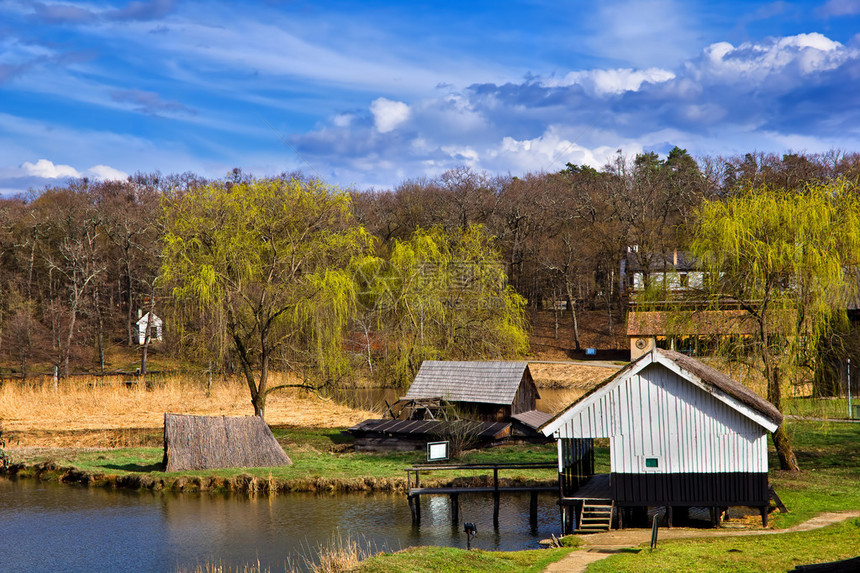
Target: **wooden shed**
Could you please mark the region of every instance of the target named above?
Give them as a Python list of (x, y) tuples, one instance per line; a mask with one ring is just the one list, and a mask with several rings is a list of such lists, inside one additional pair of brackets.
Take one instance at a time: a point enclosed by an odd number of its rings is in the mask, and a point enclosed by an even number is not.
[(499, 361), (424, 361), (405, 397), (410, 400), (440, 398), (447, 402), (455, 404), (471, 413), (475, 419), (493, 422), (509, 421), (512, 416), (536, 410), (536, 400), (540, 397), (527, 362)]
[[(670, 526), (674, 509), (688, 512), (690, 507), (710, 508), (714, 524), (719, 524), (720, 509), (732, 506), (758, 507), (766, 524), (769, 500), (767, 438), (782, 423), (782, 416), (773, 405), (726, 375), (690, 357), (670, 350), (653, 349), (571, 405), (540, 428), (543, 434), (557, 438), (559, 454), (560, 503), (569, 510), (562, 513), (566, 529), (577, 520), (582, 525), (583, 509), (598, 500), (611, 506), (623, 525), (625, 519), (634, 519), (650, 507), (665, 507)], [(573, 467), (581, 461), (582, 440), (609, 438), (611, 473), (607, 476), (571, 476)]]

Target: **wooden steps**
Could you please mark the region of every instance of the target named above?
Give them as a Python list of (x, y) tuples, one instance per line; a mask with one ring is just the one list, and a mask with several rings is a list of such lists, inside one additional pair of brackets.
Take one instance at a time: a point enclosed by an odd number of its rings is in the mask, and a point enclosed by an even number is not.
[(583, 502), (577, 529), (574, 533), (594, 533), (608, 531), (611, 527), (614, 504), (613, 500), (593, 500), (585, 499)]

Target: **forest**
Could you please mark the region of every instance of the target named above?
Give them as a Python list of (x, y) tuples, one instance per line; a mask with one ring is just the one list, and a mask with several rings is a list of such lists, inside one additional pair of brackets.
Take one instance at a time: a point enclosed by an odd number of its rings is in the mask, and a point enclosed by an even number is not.
[[(702, 205), (725, 202), (757, 188), (799, 192), (811, 186), (839, 184), (856, 197), (860, 154), (846, 152), (766, 154), (695, 158), (676, 146), (664, 159), (652, 152), (626, 157), (620, 150), (614, 160), (600, 169), (569, 164), (561, 172), (509, 176), (485, 174), (464, 166), (434, 177), (405, 180), (393, 189), (341, 190), (298, 172), (260, 179), (237, 168), (218, 181), (190, 174), (139, 173), (123, 181), (74, 180), (0, 201), (0, 376), (20, 378), (54, 372), (60, 377), (110, 371), (109, 349), (141, 347), (140, 367), (145, 373), (148, 350), (170, 358), (178, 367), (245, 374), (259, 414), (265, 406), (265, 373), (272, 368), (295, 373), (300, 385), (319, 387), (348, 381), (356, 372), (389, 385), (410, 379), (424, 358), (448, 359), (514, 357), (528, 352), (528, 335), (537, 310), (561, 308), (573, 326), (571, 347), (579, 351), (578, 315), (598, 312), (609, 332), (624, 323), (630, 300), (622, 269), (627, 262), (648, 270), (655, 260), (691, 246)], [(138, 318), (149, 311), (164, 319), (164, 340), (138, 344)]]

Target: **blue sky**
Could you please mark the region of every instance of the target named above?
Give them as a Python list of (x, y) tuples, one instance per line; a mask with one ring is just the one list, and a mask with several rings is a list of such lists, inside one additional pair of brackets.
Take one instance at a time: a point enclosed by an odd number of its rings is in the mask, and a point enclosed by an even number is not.
[(860, 0), (805, 2), (756, 2), (718, 0), (421, 2), (264, 0), (241, 2), (163, 0), (71, 2), (0, 0), (0, 194), (62, 183), (67, 177), (116, 178), (139, 171), (186, 172), (220, 178), (235, 166), (260, 176), (298, 169), (344, 187), (388, 189), (409, 178), (432, 177), (456, 165), (509, 175), (562, 169), (566, 162), (602, 167), (619, 149), (631, 156), (644, 150), (664, 154), (676, 144), (696, 156), (758, 152), (860, 150)]

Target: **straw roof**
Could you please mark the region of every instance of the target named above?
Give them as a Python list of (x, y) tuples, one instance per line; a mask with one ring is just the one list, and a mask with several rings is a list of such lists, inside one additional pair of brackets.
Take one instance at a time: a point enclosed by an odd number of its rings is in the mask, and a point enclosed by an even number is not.
[(290, 465), (291, 461), (277, 441), (263, 419), (257, 416), (230, 417), (226, 416), (197, 416), (164, 413), (164, 466), (166, 472), (186, 470), (240, 467), (270, 467)]

